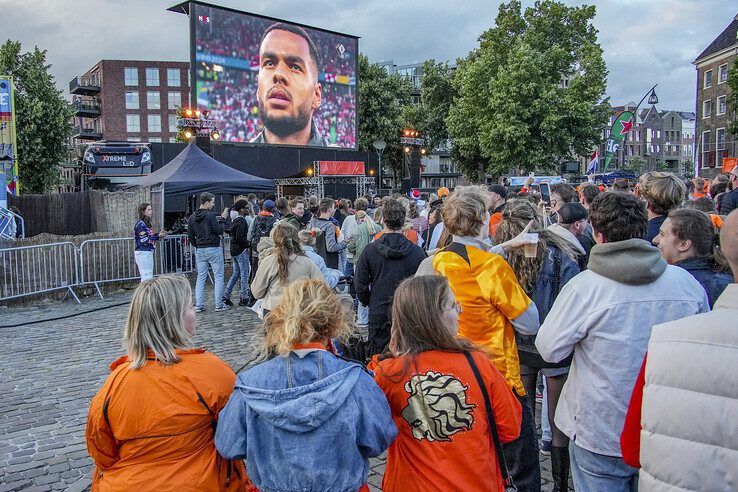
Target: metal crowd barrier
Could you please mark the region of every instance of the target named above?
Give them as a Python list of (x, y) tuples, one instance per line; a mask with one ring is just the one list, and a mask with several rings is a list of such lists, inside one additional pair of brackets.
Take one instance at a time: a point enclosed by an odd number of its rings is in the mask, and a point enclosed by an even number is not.
[[(0, 301), (30, 295), (65, 289), (80, 303), (72, 287), (93, 284), (99, 296), (103, 298), (100, 284), (140, 279), (134, 256), (135, 244), (133, 238), (110, 238), (84, 241), (78, 249), (72, 242), (64, 242), (31, 246), (0, 248)], [(194, 272), (196, 268), (194, 251), (189, 242), (186, 234), (168, 236), (160, 240), (155, 248), (154, 267), (154, 275), (173, 273), (185, 274)]]
[(0, 250), (0, 265), (2, 280), (0, 300), (5, 300), (25, 296), (66, 289), (79, 304), (79, 299), (72, 288), (80, 283), (78, 259), (76, 246), (70, 242), (61, 242), (41, 245), (5, 248)]
[[(93, 284), (99, 296), (104, 298), (99, 285), (106, 283), (133, 280), (140, 278), (134, 257), (135, 243), (133, 238), (114, 238), (110, 239), (99, 239), (84, 241), (80, 246), (80, 285)], [(189, 273), (194, 271), (195, 264), (193, 250), (190, 246), (186, 235), (172, 235), (162, 239), (157, 243), (154, 260), (154, 275), (159, 275), (167, 273)]]

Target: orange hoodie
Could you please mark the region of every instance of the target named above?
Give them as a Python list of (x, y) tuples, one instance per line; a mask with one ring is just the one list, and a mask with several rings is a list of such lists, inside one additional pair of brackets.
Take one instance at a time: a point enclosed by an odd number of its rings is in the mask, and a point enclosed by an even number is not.
[(154, 360), (153, 353), (143, 367), (132, 371), (126, 355), (110, 365), (111, 372), (103, 386), (92, 400), (87, 421), (86, 436), (88, 450), (96, 465), (92, 485), (92, 491), (174, 490), (178, 491), (213, 490), (244, 491), (251, 487), (242, 461), (226, 461), (218, 455), (214, 445), (214, 431), (218, 414), (230, 397), (236, 378), (232, 369), (218, 357), (201, 349), (177, 350), (181, 360), (174, 365), (164, 365)]

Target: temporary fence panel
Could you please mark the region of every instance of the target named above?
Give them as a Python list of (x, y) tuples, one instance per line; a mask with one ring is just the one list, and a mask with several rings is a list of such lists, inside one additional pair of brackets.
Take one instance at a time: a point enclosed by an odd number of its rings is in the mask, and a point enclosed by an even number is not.
[[(93, 284), (101, 298), (103, 297), (100, 287), (101, 284), (139, 279), (140, 275), (135, 262), (135, 243), (133, 238), (114, 238), (89, 240), (82, 243), (80, 247), (80, 284)], [(173, 235), (161, 239), (156, 246), (154, 261), (154, 274), (158, 275), (166, 273), (189, 273), (194, 271), (194, 256), (186, 235)]]
[(158, 260), (155, 256), (155, 275), (170, 273), (191, 273), (195, 271), (195, 265), (194, 250), (190, 245), (187, 234), (168, 236), (160, 240), (156, 248), (156, 253)]
[(6, 248), (0, 250), (0, 268), (2, 272), (2, 289), (0, 295), (0, 300), (4, 300), (58, 290), (67, 289), (77, 302), (80, 302), (72, 288), (79, 284), (79, 277), (77, 249), (72, 242), (61, 242), (42, 245)]
[(134, 257), (135, 244), (134, 238), (124, 238), (99, 239), (84, 241), (80, 246), (80, 284), (93, 284), (102, 299), (103, 296), (99, 286), (103, 283), (133, 280), (140, 277), (137, 270)]

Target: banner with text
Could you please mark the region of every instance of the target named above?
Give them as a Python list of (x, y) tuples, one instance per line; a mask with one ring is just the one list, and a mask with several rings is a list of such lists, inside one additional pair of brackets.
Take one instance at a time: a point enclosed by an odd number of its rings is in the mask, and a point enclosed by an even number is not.
[(629, 111), (623, 111), (616, 119), (611, 128), (609, 138), (607, 144), (603, 172), (607, 172), (610, 163), (614, 155), (616, 154), (622, 143), (624, 138), (633, 126), (635, 117), (633, 113)]

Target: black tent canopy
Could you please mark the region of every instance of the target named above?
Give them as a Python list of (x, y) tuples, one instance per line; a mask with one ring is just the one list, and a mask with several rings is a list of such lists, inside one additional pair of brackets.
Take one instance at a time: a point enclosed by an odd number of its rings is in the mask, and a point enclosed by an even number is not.
[(164, 197), (179, 197), (206, 192), (210, 192), (217, 195), (236, 195), (250, 193), (266, 193), (274, 190), (274, 180), (254, 176), (234, 169), (214, 159), (197, 147), (194, 143), (190, 143), (183, 151), (168, 163), (158, 170), (131, 183), (131, 187), (148, 187), (163, 186)]

